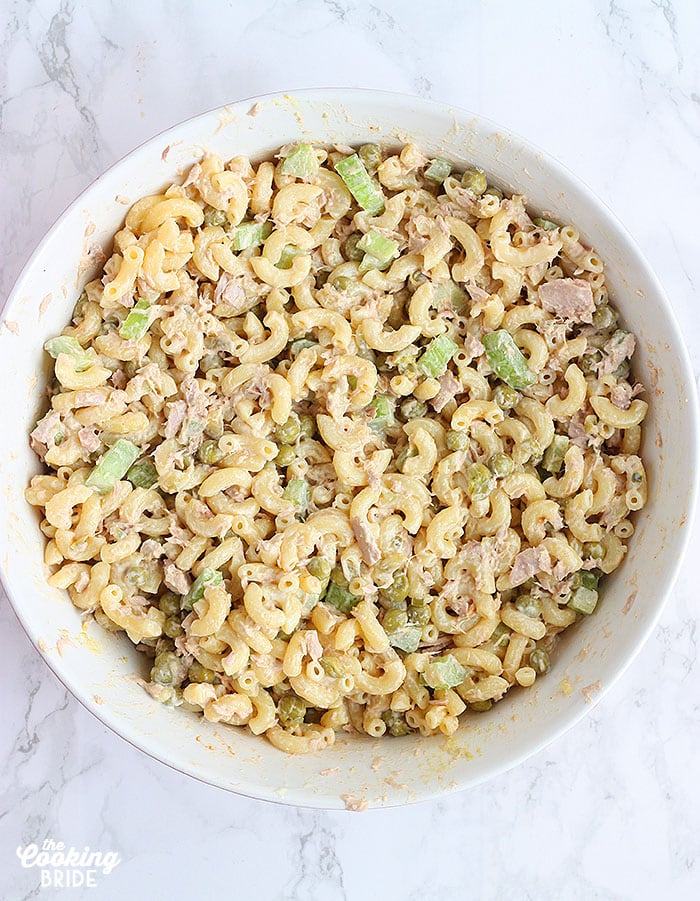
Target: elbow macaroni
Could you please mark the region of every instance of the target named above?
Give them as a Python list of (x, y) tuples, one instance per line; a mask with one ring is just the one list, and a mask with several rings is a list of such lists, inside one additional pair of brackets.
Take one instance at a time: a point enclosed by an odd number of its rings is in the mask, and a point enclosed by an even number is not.
[[(574, 272), (578, 292), (601, 308), (600, 322), (613, 322), (601, 261), (571, 226), (544, 229), (530, 219), (522, 197), (473, 192), (452, 175), (440, 186), (424, 177), (425, 157), (411, 144), (378, 165), (385, 211), (374, 216), (359, 208), (334, 166), (342, 151), (309, 146), (303, 176), (285, 171), (284, 157), (258, 164), (206, 155), (182, 183), (133, 204), (101, 279), (88, 284), (55, 358), (51, 408), (32, 434), (32, 444), (50, 472), (34, 477), (25, 497), (42, 512), (50, 584), (109, 629), (120, 630), (153, 659), (149, 692), (171, 704), (189, 704), (211, 722), (246, 728), (289, 754), (315, 752), (332, 744), (336, 729), (353, 728), (370, 734), (453, 734), (464, 710), (483, 711), (513, 686), (530, 687), (547, 670), (556, 635), (580, 618), (573, 599), (588, 570), (609, 574), (622, 563), (635, 512), (648, 500), (647, 476), (639, 452), (647, 408), (620, 368), (620, 347), (630, 356), (634, 343), (627, 333), (542, 306), (539, 290), (567, 292)], [(509, 397), (479, 339), (498, 328), (508, 331), (534, 381)], [(138, 462), (99, 494), (90, 473), (118, 438), (135, 446)], [(450, 655), (460, 675), (458, 685), (431, 685), (431, 661)], [(428, 345), (449, 339), (457, 348), (446, 361), (425, 363)], [(360, 249), (382, 240), (391, 242), (386, 261)], [(150, 308), (143, 329), (132, 325), (146, 304)]]

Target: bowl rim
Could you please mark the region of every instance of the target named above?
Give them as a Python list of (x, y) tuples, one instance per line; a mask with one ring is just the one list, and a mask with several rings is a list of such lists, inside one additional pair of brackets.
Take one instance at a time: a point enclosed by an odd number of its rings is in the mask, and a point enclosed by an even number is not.
[[(410, 106), (417, 111), (456, 114), (506, 137), (516, 145), (541, 158), (545, 165), (586, 195), (623, 240), (654, 289), (654, 303), (661, 306), (679, 352), (678, 361), (687, 398), (690, 476), (687, 516), (677, 531), (681, 533), (679, 552), (668, 570), (665, 587), (651, 615), (643, 622), (633, 648), (622, 658), (590, 701), (574, 706), (551, 733), (544, 729), (544, 738), (527, 742), (521, 751), (473, 778), (458, 779), (456, 785), (418, 791), (412, 799), (383, 802), (381, 808), (399, 807), (432, 800), (480, 785), (509, 771), (541, 751), (569, 731), (595, 708), (629, 668), (656, 627), (671, 594), (689, 544), (697, 509), (700, 483), (700, 411), (697, 388), (688, 350), (674, 309), (656, 273), (630, 232), (616, 214), (585, 181), (557, 158), (537, 144), (488, 117), (454, 104), (422, 98), (408, 92), (341, 87), (305, 88), (257, 94), (214, 107), (184, 119), (144, 140), (125, 153), (86, 185), (75, 198), (60, 211), (28, 257), (12, 286), (0, 311), (0, 327), (5, 322), (20, 297), (23, 284), (41, 253), (67, 215), (82, 204), (84, 198), (126, 160), (148, 146), (177, 135), (180, 129), (258, 102), (278, 100), (287, 103), (295, 99), (346, 102), (365, 97)], [(337, 795), (327, 790), (318, 793), (305, 789), (291, 789), (282, 799), (271, 789), (249, 783), (234, 786), (224, 783), (213, 775), (209, 779), (194, 766), (172, 760), (142, 744), (124, 721), (108, 707), (94, 703), (78, 682), (64, 674), (57, 662), (42, 651), (37, 637), (23, 616), (21, 603), (12, 583), (11, 566), (0, 560), (0, 580), (15, 615), (34, 648), (65, 689), (103, 725), (141, 753), (198, 782), (253, 799), (313, 809), (342, 809)]]

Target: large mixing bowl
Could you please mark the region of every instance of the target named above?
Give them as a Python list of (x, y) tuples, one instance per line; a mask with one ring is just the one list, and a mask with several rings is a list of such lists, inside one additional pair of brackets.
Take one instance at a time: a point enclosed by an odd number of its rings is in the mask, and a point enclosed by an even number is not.
[[(180, 771), (217, 786), (254, 797), (318, 807), (342, 807), (348, 797), (366, 800), (370, 806), (396, 805), (471, 786), (524, 760), (580, 719), (622, 673), (654, 628), (672, 585), (688, 537), (697, 481), (697, 417), (693, 377), (679, 329), (663, 290), (635, 244), (616, 218), (577, 178), (550, 157), (491, 122), (461, 110), (407, 96), (359, 90), (318, 90), (250, 99), (194, 118), (151, 140), (109, 170), (78, 198), (47, 234), (25, 268), (6, 307), (0, 342), (2, 364), (3, 452), (0, 458), (0, 531), (4, 544), (0, 561), (5, 586), (23, 627), (50, 667), (75, 696), (105, 724), (140, 749)], [(461, 165), (477, 164), (503, 189), (525, 194), (534, 210), (550, 210), (557, 220), (573, 223), (606, 263), (608, 283), (625, 325), (637, 334), (636, 374), (648, 387), (649, 410), (642, 453), (649, 473), (649, 504), (637, 518), (626, 561), (605, 583), (599, 611), (567, 631), (560, 642), (550, 673), (529, 690), (513, 690), (487, 713), (466, 719), (454, 737), (377, 739), (340, 735), (334, 747), (310, 756), (289, 757), (241, 729), (209, 723), (192, 713), (169, 709), (152, 700), (134, 678), (145, 673), (145, 660), (123, 635), (107, 634), (95, 622), (84, 620), (64, 593), (46, 585), (37, 513), (23, 499), (24, 486), (40, 466), (26, 439), (39, 411), (46, 366), (41, 344), (64, 327), (83, 284), (94, 275), (85, 252), (95, 241), (106, 248), (126, 213), (125, 203), (155, 192), (184, 172), (207, 148), (227, 158), (240, 153), (258, 159), (299, 138), (351, 145), (379, 139), (391, 142), (416, 141), (428, 155), (441, 154)]]

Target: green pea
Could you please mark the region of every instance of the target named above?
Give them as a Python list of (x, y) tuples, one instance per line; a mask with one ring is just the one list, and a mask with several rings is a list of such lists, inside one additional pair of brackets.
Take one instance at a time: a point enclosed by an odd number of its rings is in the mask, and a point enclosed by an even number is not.
[(301, 352), (301, 351), (310, 347), (316, 347), (317, 343), (311, 339), (305, 338), (301, 338), (292, 342), (289, 346), (291, 356), (296, 359), (296, 358)]
[(275, 434), (279, 442), (283, 444), (290, 445), (296, 442), (300, 434), (300, 425), (298, 420), (294, 417), (290, 417), (283, 423), (278, 425), (275, 430)]
[(427, 406), (425, 403), (413, 398), (409, 398), (400, 405), (400, 413), (405, 420), (410, 420), (423, 417), (427, 411)]
[(170, 651), (165, 651), (156, 655), (151, 672), (151, 681), (164, 685), (171, 685), (175, 684), (176, 680), (178, 661), (177, 655)]
[(466, 170), (462, 176), (462, 185), (473, 193), (477, 195), (483, 194), (487, 187), (488, 183), (486, 177), (482, 171), (474, 168), (471, 168)]
[(623, 360), (620, 364), (614, 371), (613, 375), (618, 379), (623, 380), (628, 378), (630, 374), (630, 364), (629, 360)]
[(504, 478), (513, 472), (514, 466), (512, 459), (506, 453), (496, 453), (491, 456), (487, 462), (488, 469), (498, 478)]
[(553, 230), (559, 227), (556, 222), (543, 217), (535, 217), (533, 220), (533, 224), (545, 231)]
[(391, 608), (385, 612), (382, 622), (383, 627), (387, 633), (392, 633), (405, 627), (408, 623), (408, 616), (407, 612), (399, 608)]
[(208, 207), (204, 213), (204, 224), (209, 227), (214, 226), (224, 226), (228, 221), (227, 215), (224, 211), (218, 210), (212, 207)]
[(357, 246), (363, 235), (359, 233), (353, 233), (345, 241), (343, 249), (344, 254), (347, 260), (354, 261), (361, 261), (364, 257), (364, 251)]
[(341, 588), (348, 588), (349, 583), (343, 572), (343, 571), (340, 565), (333, 566), (330, 576), (330, 580), (335, 584)]
[(180, 613), (181, 608), (180, 597), (172, 592), (165, 592), (159, 599), (159, 606), (162, 612), (168, 617), (174, 616)]
[(281, 723), (286, 726), (293, 724), (298, 724), (303, 721), (307, 710), (307, 705), (301, 698), (294, 694), (288, 694), (279, 699), (277, 710), (278, 716)]
[(479, 713), (487, 712), (492, 706), (492, 700), (486, 700), (484, 701), (480, 701), (472, 702), (469, 706), (472, 711)]
[(539, 617), (542, 611), (542, 605), (540, 600), (531, 594), (521, 594), (515, 601), (515, 606), (518, 611), (531, 618), (535, 619)]
[(210, 669), (205, 667), (197, 661), (194, 661), (190, 666), (188, 672), (188, 678), (190, 682), (197, 683), (213, 683), (216, 677), (216, 673)]
[(498, 188), (494, 186), (490, 186), (483, 192), (485, 196), (486, 195), (491, 195), (496, 197), (499, 201), (503, 199), (503, 192)]
[(353, 279), (349, 277), (345, 276), (338, 276), (334, 278), (332, 284), (331, 282), (333, 288), (342, 293), (347, 292), (351, 288), (353, 283)]
[(413, 293), (421, 285), (428, 281), (428, 277), (420, 270), (416, 270), (408, 277), (407, 284), (408, 289)]
[(584, 545), (584, 550), (589, 558), (599, 560), (605, 556), (605, 550), (603, 546), (600, 542), (591, 542)]
[(72, 315), (72, 319), (75, 320), (81, 317), (88, 302), (87, 295), (83, 292), (76, 303), (73, 310)]
[(147, 576), (146, 569), (142, 566), (131, 566), (126, 572), (125, 578), (129, 584), (135, 587), (141, 587), (145, 583)]
[(416, 361), (419, 349), (415, 344), (408, 347), (391, 355), (387, 358), (387, 362), (394, 367), (401, 374), (416, 372)]
[(469, 440), (466, 432), (455, 430), (448, 430), (446, 437), (446, 443), (448, 448), (452, 451), (459, 451), (466, 450), (469, 444)]
[(316, 421), (314, 416), (310, 414), (302, 414), (299, 416), (300, 434), (302, 438), (312, 438), (316, 431)]
[(164, 622), (163, 629), (164, 634), (168, 637), (174, 639), (183, 633), (181, 622), (178, 616), (172, 616), (166, 618)]
[(331, 574), (331, 566), (328, 560), (322, 557), (313, 557), (307, 565), (307, 569), (310, 575), (318, 579), (323, 583), (327, 582)]
[(465, 470), (466, 486), (466, 490), (469, 496), (474, 499), (480, 499), (488, 496), (493, 488), (493, 477), (487, 467), (480, 463), (473, 463)]
[(613, 328), (617, 323), (617, 313), (607, 304), (601, 304), (593, 313), (592, 319), (594, 327), (601, 329), (606, 329)]
[(343, 670), (339, 663), (338, 659), (334, 657), (329, 657), (323, 656), (319, 661), (327, 675), (331, 676), (333, 678), (340, 678), (343, 674)]
[(212, 369), (221, 368), (223, 365), (223, 361), (219, 354), (213, 353), (211, 354), (207, 354), (200, 360), (199, 367), (200, 370), (205, 373)]
[(290, 445), (282, 445), (279, 450), (274, 462), (279, 466), (287, 467), (296, 459), (296, 452)]
[(572, 576), (571, 583), (571, 588), (575, 590), (580, 587), (583, 587), (590, 590), (597, 590), (600, 576), (594, 572), (585, 570), (579, 570)]
[(602, 353), (596, 349), (582, 356), (580, 367), (584, 375), (595, 374), (599, 364), (602, 359)]
[(404, 714), (398, 711), (387, 710), (382, 713), (382, 718), (386, 724), (388, 733), (395, 737), (397, 737), (409, 734), (411, 730), (406, 722)]
[(539, 674), (545, 674), (550, 670), (551, 666), (550, 657), (546, 650), (535, 648), (530, 655), (529, 662), (531, 667)]
[(384, 595), (388, 600), (394, 604), (402, 603), (407, 598), (409, 591), (409, 585), (407, 576), (403, 573), (397, 573), (394, 577), (392, 584), (382, 589)]
[(224, 454), (219, 447), (217, 441), (210, 439), (204, 441), (197, 452), (197, 456), (200, 462), (211, 465), (217, 463), (223, 458)]
[(375, 172), (383, 160), (383, 156), (382, 151), (379, 145), (372, 143), (368, 143), (363, 145), (359, 148), (358, 153), (368, 172)]
[(501, 384), (496, 387), (493, 392), (493, 400), (502, 410), (509, 410), (516, 406), (521, 397), (518, 391), (505, 384)]
[(407, 613), (409, 624), (423, 626), (429, 624), (431, 617), (431, 610), (429, 606), (419, 606), (414, 603), (409, 605)]

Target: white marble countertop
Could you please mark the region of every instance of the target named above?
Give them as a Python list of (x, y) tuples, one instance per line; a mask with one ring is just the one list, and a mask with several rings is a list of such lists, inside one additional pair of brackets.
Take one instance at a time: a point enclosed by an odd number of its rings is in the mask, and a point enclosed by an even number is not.
[[(696, 213), (700, 196), (700, 5), (694, 0), (597, 0), (579, 4), (465, 0), (375, 0), (274, 0), (188, 3), (166, 0), (77, 3), (66, 0), (0, 2), (0, 170), (3, 262), (0, 274), (0, 305), (32, 249), (63, 208), (99, 173), (146, 138), (200, 111), (259, 92), (317, 85), (363, 86), (410, 92), (473, 109), (534, 140), (576, 171), (624, 220), (659, 275), (683, 325), (697, 373), (700, 369), (700, 324), (694, 287), (700, 283)], [(475, 790), (412, 807), (357, 815), (308, 811), (250, 801), (194, 782), (145, 757), (103, 727), (64, 690), (32, 648), (4, 598), (0, 602), (0, 679), (3, 707), (0, 734), (0, 898), (42, 897), (37, 870), (19, 868), (15, 848), (50, 837), (74, 846), (117, 851), (123, 862), (89, 896), (107, 898), (235, 897), (319, 901), (373, 897), (392, 899), (687, 899), (700, 897), (700, 785), (695, 766), (700, 745), (700, 684), (696, 658), (698, 525), (681, 574), (657, 631), (626, 674), (584, 722), (526, 764)]]

